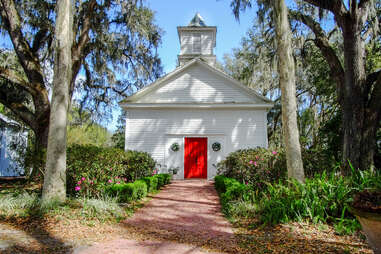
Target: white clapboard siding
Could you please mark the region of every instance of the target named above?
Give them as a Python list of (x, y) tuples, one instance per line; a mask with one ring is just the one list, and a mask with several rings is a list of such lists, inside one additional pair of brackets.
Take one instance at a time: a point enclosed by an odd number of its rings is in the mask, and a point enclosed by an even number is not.
[(193, 48), (193, 42), (192, 35), (189, 31), (188, 33), (183, 33), (181, 37), (181, 41), (180, 46), (181, 44), (180, 54), (192, 54)]
[(202, 34), (202, 41), (201, 50), (203, 55), (212, 55), (213, 53), (213, 47), (214, 49), (213, 40), (213, 33), (211, 32), (207, 32), (209, 33)]
[(214, 73), (210, 70), (197, 63), (195, 63), (187, 68), (164, 83), (160, 88), (153, 91), (149, 94), (137, 100), (136, 103), (192, 103), (197, 102), (208, 103), (262, 103), (259, 98), (256, 101), (244, 91), (233, 86), (230, 81)]
[[(225, 157), (229, 153), (238, 149), (258, 146), (267, 147), (267, 123), (266, 110), (228, 109), (127, 109), (126, 130), (126, 149), (144, 151), (150, 153), (160, 164), (169, 167), (179, 167), (180, 171), (177, 178), (183, 178), (183, 143), (184, 137), (200, 136), (208, 138), (208, 178), (213, 178), (216, 174), (216, 170), (213, 165)], [(212, 151), (211, 144), (217, 141), (222, 144), (222, 150), (218, 152)], [(170, 145), (174, 142), (179, 142), (181, 149), (177, 152), (171, 152)]]

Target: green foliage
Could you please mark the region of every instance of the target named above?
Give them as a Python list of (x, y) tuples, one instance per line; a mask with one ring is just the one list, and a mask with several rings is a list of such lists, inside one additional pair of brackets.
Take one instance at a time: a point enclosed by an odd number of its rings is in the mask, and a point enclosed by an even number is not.
[(153, 176), (149, 177), (144, 177), (140, 180), (146, 181), (145, 182), (147, 185), (147, 189), (149, 193), (150, 193), (158, 189), (158, 178)]
[(234, 206), (234, 203), (238, 201), (248, 201), (250, 196), (251, 196), (249, 186), (242, 184), (235, 179), (226, 177), (218, 174), (215, 178), (215, 187), (220, 196), (221, 202), (223, 209), (224, 213), (229, 216), (231, 211)]
[(114, 147), (122, 149), (125, 149), (125, 125), (126, 111), (122, 110), (122, 111), (118, 118), (117, 124), (117, 128), (115, 132), (112, 136), (111, 138)]
[(122, 218), (125, 216), (125, 212), (123, 210), (118, 204), (116, 199), (105, 196), (100, 199), (93, 199), (83, 198), (78, 200), (82, 205), (81, 215), (88, 219), (95, 218), (100, 221), (103, 222), (117, 218)]
[(68, 146), (75, 144), (82, 145), (91, 145), (103, 147), (107, 147), (111, 145), (111, 134), (106, 128), (95, 122), (93, 118), (96, 117), (90, 111), (81, 109), (79, 105), (72, 105), (68, 115), (67, 138), (67, 142)]
[(110, 195), (111, 196), (115, 196), (117, 197), (119, 202), (129, 202), (136, 201), (146, 196), (147, 194), (147, 186), (144, 180), (138, 180), (132, 183), (118, 184), (114, 184), (106, 188), (106, 193)]
[(165, 185), (165, 176), (162, 174), (158, 174), (153, 176), (156, 178), (157, 178), (158, 184), (157, 183), (157, 188), (159, 189)]
[(315, 223), (332, 223), (339, 234), (349, 234), (359, 229), (360, 225), (354, 217), (348, 210), (353, 200), (353, 194), (366, 189), (381, 189), (381, 173), (379, 172), (353, 170), (352, 176), (344, 177), (333, 172), (329, 173), (316, 174), (313, 178), (307, 179), (305, 185), (295, 181), (290, 181), (275, 183), (267, 183), (267, 187), (261, 192), (254, 192), (250, 187), (239, 183), (238, 181), (221, 176), (215, 177), (215, 185), (216, 189), (220, 195), (224, 213), (230, 216), (240, 216), (249, 217), (255, 215), (250, 213), (255, 213), (259, 215), (260, 220), (263, 224), (272, 225), (280, 223), (286, 223), (292, 221), (309, 220)]
[(161, 174), (159, 175), (163, 175), (164, 181), (164, 185), (170, 184), (172, 179), (172, 175), (171, 174), (163, 173), (165, 174)]
[[(118, 183), (110, 185), (111, 186), (106, 187), (106, 194), (110, 196), (117, 197), (119, 202), (130, 202), (139, 200), (145, 197), (147, 193), (152, 192), (159, 189), (163, 186), (170, 183), (171, 175), (167, 174), (159, 174), (149, 177), (144, 177), (131, 183), (126, 183), (122, 184)], [(162, 182), (162, 185), (157, 184)]]
[(236, 151), (231, 153), (222, 161), (217, 165), (218, 171), (220, 174), (237, 179), (239, 182), (251, 185), (257, 190), (261, 190), (266, 187), (265, 183), (270, 182), (276, 182), (285, 179), (286, 173), (286, 167), (285, 156), (283, 150), (278, 150), (278, 151), (262, 148), (256, 148), (254, 149), (245, 149)]
[(7, 216), (15, 215), (18, 216), (24, 216), (28, 215), (30, 209), (31, 209), (36, 206), (39, 202), (39, 198), (38, 198), (37, 194), (34, 193), (30, 194), (26, 192), (18, 193), (20, 192), (16, 192), (11, 194), (0, 195), (0, 215)]
[(75, 144), (82, 145), (92, 145), (96, 146), (105, 147), (109, 146), (110, 142), (111, 135), (106, 128), (94, 123), (95, 124), (76, 126), (68, 126), (67, 131), (67, 142), (68, 146)]
[(95, 219), (101, 222), (124, 218), (126, 215), (124, 209), (119, 206), (116, 199), (105, 196), (99, 199), (88, 198), (72, 199), (68, 199), (65, 203), (54, 201), (42, 203), (40, 199), (36, 193), (32, 193), (30, 194), (24, 191), (20, 192), (16, 191), (11, 194), (0, 194), (0, 216), (12, 217), (41, 216), (47, 214), (64, 216), (68, 218), (73, 217), (77, 218), (80, 217), (87, 220), (93, 220)]
[[(313, 177), (315, 174), (324, 172), (324, 171), (328, 172), (333, 171), (337, 168), (338, 164), (337, 162), (338, 160), (332, 152), (331, 154), (328, 150), (316, 148), (312, 148), (310, 149), (304, 149), (302, 152), (303, 166), (306, 177)], [(337, 151), (336, 149), (336, 153), (337, 155)]]
[(125, 151), (115, 148), (102, 148), (88, 145), (88, 146), (75, 145), (68, 148), (67, 159), (67, 192), (72, 195), (74, 194), (89, 197), (101, 197), (105, 187), (114, 183), (119, 183), (121, 184), (134, 181), (140, 178), (152, 175), (156, 163), (148, 153), (133, 151)]

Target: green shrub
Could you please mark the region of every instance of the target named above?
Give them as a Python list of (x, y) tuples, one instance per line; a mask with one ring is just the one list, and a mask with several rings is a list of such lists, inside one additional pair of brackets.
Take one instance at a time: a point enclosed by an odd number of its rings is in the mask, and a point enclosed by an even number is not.
[(147, 194), (147, 184), (142, 180), (138, 180), (132, 183), (118, 184), (114, 184), (106, 188), (106, 192), (111, 196), (115, 196), (117, 197), (119, 202), (129, 202), (136, 201), (146, 196)]
[(302, 151), (302, 155), (304, 172), (306, 177), (313, 177), (316, 173), (320, 174), (324, 172), (332, 172), (336, 171), (337, 162), (335, 158), (332, 154), (327, 152), (327, 151), (319, 149), (303, 149)]
[(220, 193), (224, 193), (226, 190), (224, 180), (226, 177), (222, 175), (216, 175), (214, 181), (215, 179), (215, 186), (216, 190), (220, 195)]
[(218, 193), (222, 194), (226, 192), (229, 187), (235, 184), (240, 184), (236, 179), (227, 177), (221, 175), (217, 175), (215, 178), (215, 186)]
[(157, 189), (159, 189), (165, 185), (165, 176), (164, 178), (163, 174), (158, 174), (153, 176), (156, 178), (157, 178), (158, 182)]
[(144, 152), (130, 151), (125, 151), (115, 148), (102, 148), (88, 145), (86, 146), (74, 145), (68, 148), (67, 159), (67, 192), (71, 195), (77, 195), (89, 197), (98, 197), (102, 196), (105, 187), (114, 184), (123, 184), (128, 182), (132, 182), (140, 178), (151, 175), (155, 169), (155, 162), (149, 154)]
[(147, 185), (148, 192), (152, 192), (158, 189), (158, 178), (153, 176), (149, 177), (145, 177), (140, 180), (146, 181), (145, 182)]
[(218, 173), (233, 178), (244, 184), (250, 185), (256, 190), (262, 190), (266, 187), (266, 183), (269, 182), (273, 183), (285, 179), (287, 170), (286, 169), (286, 164), (284, 152), (281, 150), (277, 151), (258, 147), (254, 149), (243, 149), (231, 153), (222, 161), (217, 165)]
[(136, 199), (134, 200), (138, 200), (143, 198), (147, 196), (148, 191), (147, 189), (147, 185), (144, 180), (138, 180), (133, 183), (135, 187), (136, 191)]
[(170, 184), (172, 179), (172, 175), (170, 174), (162, 174), (164, 179), (164, 185)]
[(232, 204), (234, 207), (234, 203), (242, 201), (248, 201), (251, 194), (250, 190), (248, 186), (240, 183), (237, 180), (223, 176), (219, 175), (215, 177), (215, 187), (220, 196), (221, 203), (223, 212), (228, 216), (231, 214)]

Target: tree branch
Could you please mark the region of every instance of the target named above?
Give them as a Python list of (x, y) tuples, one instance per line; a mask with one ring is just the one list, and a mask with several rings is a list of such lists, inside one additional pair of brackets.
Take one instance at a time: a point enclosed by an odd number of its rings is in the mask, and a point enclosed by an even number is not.
[(41, 47), (48, 37), (48, 29), (44, 28), (42, 29), (40, 29), (36, 34), (33, 41), (32, 49), (31, 49), (33, 53), (36, 53)]
[(90, 32), (92, 22), (91, 21), (91, 14), (92, 16), (97, 3), (95, 0), (94, 0), (89, 3), (87, 14), (84, 18), (82, 28), (81, 34), (79, 36), (78, 42), (73, 44), (72, 51), (72, 76), (69, 93), (69, 97), (71, 98), (74, 91), (75, 85), (75, 80), (78, 73), (80, 69), (84, 55), (84, 50), (90, 38), (89, 35), (89, 30)]
[(20, 76), (17, 72), (11, 69), (5, 69), (1, 67), (0, 68), (0, 77), (13, 83), (15, 83), (22, 87), (28, 92), (33, 95), (36, 92), (30, 87), (30, 83), (26, 80), (21, 77)]
[(303, 0), (306, 2), (319, 8), (320, 8), (331, 11), (335, 16), (342, 17), (347, 13), (347, 11), (344, 5), (342, 0)]
[(315, 36), (314, 43), (320, 50), (322, 54), (326, 60), (330, 68), (332, 78), (336, 81), (336, 89), (338, 94), (338, 98), (339, 104), (341, 102), (343, 97), (342, 92), (343, 94), (344, 76), (344, 70), (340, 61), (333, 48), (330, 46), (328, 38), (325, 34), (324, 30), (321, 27), (319, 23), (314, 20), (309, 16), (301, 14), (301, 13), (290, 10), (290, 16), (291, 18), (301, 22), (311, 29)]
[(17, 10), (15, 4), (13, 0), (1, 0), (1, 15), (14, 47), (16, 53), (20, 61), (20, 63), (24, 69), (27, 76), (29, 80), (33, 83), (37, 82), (43, 85), (43, 77), (41, 73), (41, 69), (37, 55), (33, 53), (29, 44), (23, 35), (21, 28), (22, 24), (21, 19)]
[(0, 11), (3, 23), (10, 36), (14, 49), (18, 57), (18, 59), (29, 81), (29, 87), (35, 91), (32, 94), (36, 110), (37, 111), (45, 111), (49, 108), (50, 102), (49, 104), (48, 93), (45, 86), (42, 72), (39, 60), (37, 55), (32, 51), (30, 46), (28, 42), (23, 35), (22, 30), (22, 22), (13, 0), (0, 0)]
[(2, 93), (0, 93), (0, 103), (1, 103), (8, 108), (20, 119), (27, 125), (34, 129), (37, 127), (36, 119), (35, 115), (31, 112), (29, 108), (27, 108), (24, 104), (16, 102), (10, 101), (6, 94)]

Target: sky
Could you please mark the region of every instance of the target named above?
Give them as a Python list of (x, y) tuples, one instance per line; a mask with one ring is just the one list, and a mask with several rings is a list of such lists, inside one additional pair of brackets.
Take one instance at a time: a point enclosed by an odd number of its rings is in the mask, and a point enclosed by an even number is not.
[[(231, 53), (233, 48), (239, 47), (242, 38), (246, 33), (248, 29), (252, 26), (256, 13), (254, 9), (249, 9), (240, 15), (239, 23), (235, 18), (230, 7), (230, 0), (146, 0), (146, 5), (155, 12), (155, 22), (164, 32), (162, 39), (162, 43), (158, 50), (159, 57), (161, 58), (164, 72), (168, 73), (175, 69), (177, 57), (180, 51), (180, 45), (177, 32), (177, 26), (187, 26), (198, 11), (208, 26), (216, 26), (217, 30), (216, 47), (214, 52), (218, 60), (222, 61), (224, 54)], [(113, 114), (112, 124), (108, 124), (107, 128), (112, 132), (116, 130), (116, 122), (120, 111), (116, 110)]]
[(239, 23), (235, 18), (230, 7), (230, 0), (149, 0), (145, 2), (155, 13), (156, 24), (164, 30), (164, 34), (162, 40), (162, 44), (158, 51), (163, 63), (164, 71), (167, 73), (175, 69), (176, 65), (177, 56), (180, 50), (180, 46), (177, 31), (177, 26), (187, 26), (196, 13), (199, 12), (208, 26), (217, 26), (217, 33), (215, 53), (218, 60), (222, 60), (223, 54), (231, 52), (232, 48), (238, 47), (242, 38), (246, 33), (248, 29), (252, 24), (252, 21), (255, 16), (255, 10), (248, 10), (241, 15)]

